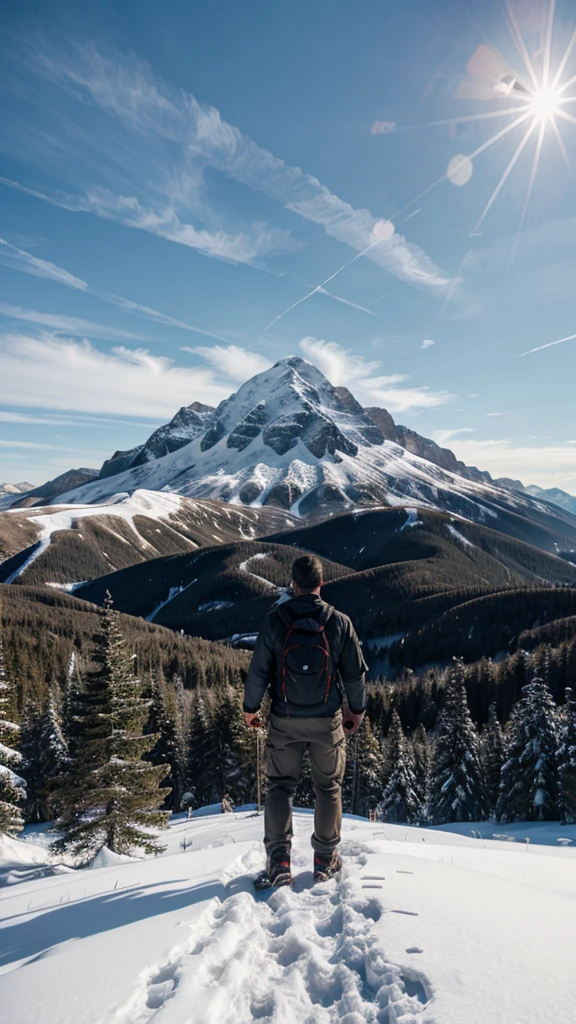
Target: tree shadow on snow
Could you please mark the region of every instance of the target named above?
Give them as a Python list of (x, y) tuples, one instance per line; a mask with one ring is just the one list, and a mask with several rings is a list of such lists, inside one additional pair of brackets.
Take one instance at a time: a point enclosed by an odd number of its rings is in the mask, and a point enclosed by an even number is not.
[[(50, 908), (25, 921), (20, 921), (4, 928), (1, 933), (0, 967), (21, 960), (38, 959), (54, 947), (71, 940), (81, 939), (188, 907), (194, 904), (217, 897), (222, 901), (230, 895), (222, 881), (210, 880), (182, 889), (159, 889), (157, 883), (124, 891), (114, 890)], [(34, 913), (33, 905), (30, 912)]]

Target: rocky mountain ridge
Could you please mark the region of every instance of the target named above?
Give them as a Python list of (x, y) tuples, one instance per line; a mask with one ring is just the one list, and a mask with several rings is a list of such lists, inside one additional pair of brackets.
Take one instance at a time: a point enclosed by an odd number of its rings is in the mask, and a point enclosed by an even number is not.
[(316, 366), (294, 355), (253, 377), (215, 409), (197, 402), (179, 410), (171, 421), (156, 430), (144, 444), (130, 451), (117, 451), (104, 465), (97, 478), (54, 495), (50, 501), (87, 504), (107, 502), (116, 494), (131, 494), (140, 489), (171, 492), (188, 497), (215, 499), (242, 506), (281, 508), (298, 517), (322, 517), (357, 508), (406, 504), (446, 511), (483, 523), (496, 518), (504, 511), (541, 522), (551, 515), (563, 525), (554, 528), (562, 536), (568, 533), (568, 545), (560, 538), (560, 548), (572, 549), (573, 520), (570, 510), (557, 508), (552, 514), (544, 496), (528, 495), (519, 481), (493, 480), (489, 474), (459, 462), (453, 453), (407, 427), (396, 424), (387, 410), (376, 407), (363, 408), (347, 387), (334, 387)]

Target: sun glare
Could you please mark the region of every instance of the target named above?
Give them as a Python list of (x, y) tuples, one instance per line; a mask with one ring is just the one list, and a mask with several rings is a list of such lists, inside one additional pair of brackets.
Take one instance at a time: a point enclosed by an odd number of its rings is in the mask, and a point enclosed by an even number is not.
[(478, 99), (493, 100), (492, 109), (404, 128), (394, 127), (395, 131), (426, 127), (483, 123), (494, 120), (502, 125), (472, 152), (453, 157), (445, 174), (433, 182), (396, 213), (402, 213), (446, 180), (456, 185), (467, 185), (477, 160), (508, 137), (515, 139), (515, 148), (470, 234), (475, 237), (519, 163), (527, 158), (531, 165), (525, 197), (511, 256), (512, 262), (525, 222), (536, 180), (544, 147), (551, 144), (557, 147), (568, 170), (572, 174), (561, 127), (576, 125), (576, 73), (568, 68), (576, 53), (576, 28), (572, 33), (558, 62), (554, 54), (553, 43), (556, 0), (548, 0), (543, 28), (543, 45), (532, 53), (523, 37), (512, 0), (505, 0), (504, 16), (516, 54), (513, 58), (516, 68), (488, 41), (478, 48), (468, 66), (470, 73), (479, 85)]
[(550, 123), (559, 112), (561, 107), (562, 97), (560, 90), (551, 86), (549, 87), (542, 87), (534, 91), (530, 96), (528, 107), (530, 111), (538, 122), (545, 123)]

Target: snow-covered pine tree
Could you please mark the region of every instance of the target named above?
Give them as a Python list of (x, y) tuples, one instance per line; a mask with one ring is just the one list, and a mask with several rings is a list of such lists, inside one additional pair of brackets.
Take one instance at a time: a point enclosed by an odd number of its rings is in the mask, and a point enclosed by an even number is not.
[(576, 702), (571, 688), (565, 688), (566, 702), (561, 719), (559, 739), (558, 759), (560, 786), (560, 807), (562, 820), (568, 823), (576, 823)]
[(21, 804), (26, 794), (25, 783), (19, 772), (23, 756), (14, 748), (19, 740), (20, 727), (14, 722), (16, 698), (15, 687), (8, 675), (6, 667), (1, 634), (0, 635), (0, 832), (15, 836), (23, 827), (24, 823), (21, 810)]
[(42, 708), (34, 698), (29, 698), (24, 706), (20, 722), (19, 749), (23, 759), (22, 766), (26, 781), (26, 795), (24, 805), (24, 816), (27, 821), (42, 821), (42, 780), (40, 770), (41, 749), (40, 740), (42, 721)]
[(426, 803), (428, 787), (428, 782), (432, 752), (432, 746), (428, 738), (427, 731), (420, 722), (414, 730), (411, 737), (412, 757), (412, 764), (415, 780), (416, 790), (420, 803), (420, 813), (422, 817)]
[(175, 760), (173, 766), (174, 790), (173, 788), (172, 805), (175, 810), (180, 810), (183, 805), (183, 799), (187, 784), (189, 719), (189, 702), (181, 676), (175, 675), (173, 681), (175, 738)]
[(523, 697), (513, 706), (505, 752), (505, 761), (502, 767), (499, 797), (496, 806), (496, 817), (502, 821), (553, 820), (559, 816), (558, 795), (559, 786), (557, 753), (558, 745), (557, 712), (552, 696), (542, 679), (534, 678), (532, 682), (523, 687)]
[(431, 824), (462, 821), (474, 821), (484, 818), (486, 811), (486, 804), (478, 736), (469, 712), (464, 681), (464, 668), (462, 660), (456, 660), (447, 685), (444, 704), (439, 719), (439, 730), (430, 770), (429, 793), (426, 817)]
[(39, 808), (40, 820), (47, 820), (59, 811), (60, 803), (59, 792), (70, 764), (68, 745), (63, 733), (59, 704), (57, 684), (52, 682), (44, 707), (39, 727), (38, 760), (38, 770), (40, 783), (39, 794)]
[(481, 735), (481, 758), (484, 775), (485, 787), (489, 813), (493, 814), (498, 800), (502, 767), (504, 760), (504, 738), (497, 712), (497, 706), (494, 701), (489, 708), (489, 717)]
[(400, 718), (396, 709), (393, 713), (387, 740), (389, 765), (393, 766), (377, 809), (378, 820), (400, 823), (417, 823), (421, 817), (422, 805), (413, 769), (413, 762), (408, 743), (404, 735)]
[(168, 814), (158, 810), (166, 794), (160, 785), (168, 770), (168, 765), (154, 765), (142, 760), (142, 755), (151, 749), (157, 738), (154, 734), (143, 735), (143, 728), (149, 712), (149, 701), (142, 698), (140, 681), (134, 677), (131, 658), (122, 635), (118, 614), (113, 610), (111, 598), (107, 595), (94, 640), (93, 669), (87, 676), (85, 688), (78, 702), (78, 712), (75, 718), (74, 758), (66, 785), (63, 789), (64, 810), (56, 826), (63, 832), (56, 847), (92, 857), (104, 844), (114, 852), (130, 854), (135, 848), (154, 853), (162, 849), (151, 829), (166, 827)]
[(350, 813), (367, 816), (370, 810), (375, 809), (382, 793), (382, 754), (379, 742), (373, 732), (369, 721), (366, 716), (356, 736), (347, 740), (347, 764), (343, 787), (343, 803), (346, 810)]
[(75, 723), (82, 691), (81, 679), (79, 671), (77, 654), (74, 650), (70, 655), (66, 677), (62, 713), (62, 730), (70, 753), (72, 753)]
[(220, 699), (215, 713), (216, 765), (220, 797), (227, 793), (235, 804), (248, 802), (255, 779), (255, 751), (253, 745), (254, 735), (246, 729), (242, 707), (242, 692), (227, 686)]

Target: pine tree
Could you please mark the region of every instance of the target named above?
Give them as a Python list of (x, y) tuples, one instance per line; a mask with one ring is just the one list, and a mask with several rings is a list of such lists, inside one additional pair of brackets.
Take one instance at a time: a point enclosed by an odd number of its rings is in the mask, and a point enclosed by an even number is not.
[(175, 759), (172, 766), (174, 783), (172, 803), (174, 810), (178, 810), (182, 808), (187, 779), (187, 769), (188, 741), (190, 728), (188, 710), (188, 705), (182, 677), (176, 675), (173, 680), (174, 696)]
[(150, 709), (145, 732), (156, 736), (156, 742), (152, 749), (145, 755), (145, 759), (155, 765), (168, 765), (167, 775), (160, 783), (166, 794), (164, 806), (179, 810), (182, 795), (181, 782), (179, 775), (179, 754), (177, 732), (177, 709), (175, 699), (170, 708), (166, 682), (159, 672), (153, 680), (149, 688)]
[(366, 716), (356, 736), (347, 739), (347, 764), (343, 786), (343, 803), (346, 810), (350, 813), (367, 816), (370, 810), (375, 808), (381, 795), (382, 787), (382, 756), (380, 745), (373, 732), (369, 721)]
[(439, 732), (431, 765), (427, 814), (427, 820), (434, 824), (462, 821), (475, 821), (484, 817), (486, 806), (478, 737), (468, 709), (463, 663), (459, 660), (454, 665), (446, 690), (444, 706), (439, 719)]
[(556, 707), (549, 691), (542, 679), (537, 678), (522, 688), (523, 697), (514, 705), (510, 721), (510, 728), (501, 775), (500, 791), (495, 813), (500, 821), (552, 820), (558, 817), (559, 810), (558, 803), (557, 720)]
[(431, 746), (425, 727), (420, 723), (415, 728), (411, 738), (412, 765), (415, 779), (416, 789), (420, 804), (422, 818), (427, 798), (429, 776), (432, 752)]
[(189, 739), (187, 783), (187, 802), (196, 808), (210, 805), (219, 801), (222, 795), (218, 785), (216, 759), (216, 747), (213, 720), (205, 694), (200, 690), (196, 695), (193, 706)]
[(67, 773), (70, 761), (67, 742), (64, 736), (58, 701), (56, 684), (52, 683), (48, 694), (40, 723), (38, 739), (38, 771), (40, 783), (38, 798), (38, 807), (40, 820), (48, 820), (54, 812), (59, 812), (59, 794), (64, 775)]
[(88, 675), (75, 720), (74, 760), (62, 795), (65, 807), (57, 826), (63, 831), (56, 847), (91, 856), (105, 845), (114, 852), (130, 854), (136, 847), (154, 853), (162, 849), (149, 829), (166, 827), (168, 814), (157, 809), (165, 797), (165, 790), (158, 788), (169, 768), (165, 765), (154, 765), (141, 759), (155, 744), (157, 738), (154, 734), (143, 735), (143, 728), (149, 712), (149, 701), (142, 699), (140, 682), (134, 677), (131, 658), (121, 632), (118, 614), (112, 610), (112, 599), (108, 596), (100, 615), (99, 628), (94, 638), (93, 669)]
[(70, 754), (72, 750), (76, 721), (82, 692), (81, 680), (78, 668), (78, 659), (74, 650), (69, 657), (64, 694), (62, 717), (62, 729)]
[(9, 678), (6, 668), (2, 643), (2, 637), (0, 634), (0, 832), (15, 836), (23, 827), (24, 823), (20, 806), (26, 794), (25, 782), (18, 773), (23, 757), (15, 748), (19, 740), (20, 727), (13, 721), (16, 699), (15, 686)]
[(387, 784), (377, 809), (377, 815), (380, 820), (392, 822), (413, 823), (419, 821), (422, 808), (421, 799), (416, 782), (409, 745), (404, 736), (401, 722), (398, 712), (394, 710), (387, 740), (388, 760), (392, 767)]
[(560, 807), (562, 820), (568, 823), (576, 823), (576, 702), (571, 687), (565, 690), (566, 702), (561, 721), (559, 739), (558, 759), (560, 786)]
[(227, 793), (234, 804), (248, 802), (253, 788), (254, 778), (255, 758), (253, 748), (253, 737), (246, 728), (242, 708), (242, 696), (240, 691), (228, 687), (221, 697), (215, 713), (214, 728), (216, 739), (216, 764), (220, 797)]
[(502, 766), (504, 762), (504, 738), (497, 712), (497, 705), (494, 701), (489, 708), (489, 717), (481, 735), (481, 756), (488, 807), (490, 813), (494, 813), (499, 794)]
[(27, 781), (24, 808), (25, 820), (38, 822), (44, 820), (42, 812), (43, 802), (42, 790), (43, 784), (40, 765), (41, 755), (42, 709), (35, 699), (30, 698), (25, 704), (20, 723), (21, 727), (19, 749), (23, 758), (23, 768)]

